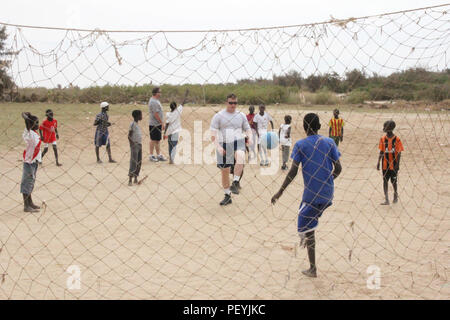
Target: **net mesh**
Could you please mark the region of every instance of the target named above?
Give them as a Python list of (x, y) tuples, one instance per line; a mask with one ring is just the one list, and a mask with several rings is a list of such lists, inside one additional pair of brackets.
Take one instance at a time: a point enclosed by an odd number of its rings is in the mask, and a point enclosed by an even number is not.
[[(449, 6), (445, 5), (382, 15), (293, 26), (236, 30), (148, 31), (112, 31), (67, 29), (6, 25), (9, 60), (4, 69), (15, 84), (3, 91), (0, 161), (1, 200), (0, 215), (0, 299), (59, 299), (120, 298), (193, 299), (402, 298), (449, 299), (449, 169), (450, 126), (448, 96)], [(281, 155), (276, 147), (271, 152), (272, 167), (262, 169), (257, 162), (246, 164), (241, 184), (243, 188), (230, 206), (219, 207), (223, 192), (208, 129), (215, 113), (222, 109), (226, 94), (232, 91), (238, 94), (240, 110), (247, 113), (245, 104), (266, 104), (277, 131), (286, 114), (292, 115), (292, 140), (304, 138), (303, 116), (312, 111), (319, 113), (322, 125), (320, 133), (327, 136), (333, 108), (339, 107), (345, 123), (344, 139), (339, 146), (344, 171), (336, 181), (334, 204), (323, 213), (316, 234), (316, 255), (319, 277), (311, 280), (299, 272), (309, 266), (306, 251), (299, 246), (296, 222), (304, 181), (298, 176), (274, 207), (269, 203), (287, 175), (279, 169)], [(42, 206), (39, 213), (24, 213), (21, 195), (23, 110), (37, 115), (42, 122), (49, 107), (58, 121), (59, 137), (57, 144), (62, 167), (55, 166), (51, 147), (37, 173), (33, 199)], [(190, 93), (182, 115), (182, 132), (176, 165), (148, 161), (148, 100), (154, 85), (161, 85), (164, 110), (189, 87)], [(351, 90), (364, 79), (389, 79), (390, 74), (407, 77), (406, 70), (434, 72), (442, 78), (431, 92), (444, 91), (441, 102), (418, 101), (426, 88), (414, 88), (420, 95), (402, 99), (386, 99), (385, 91)], [(382, 174), (375, 169), (383, 123), (391, 118), (397, 122), (396, 132), (405, 146), (399, 174), (399, 203), (380, 207), (383, 198)], [(142, 130), (144, 156), (139, 186), (127, 186), (130, 151), (127, 137), (133, 109), (143, 110)], [(102, 100), (110, 101), (110, 133), (112, 156), (118, 163), (97, 164), (94, 151), (94, 120)], [(386, 80), (382, 89), (411, 92), (410, 87), (398, 87)], [(160, 146), (167, 156), (167, 139)], [(346, 87), (331, 87), (336, 82)], [(103, 148), (100, 157), (107, 159)]]

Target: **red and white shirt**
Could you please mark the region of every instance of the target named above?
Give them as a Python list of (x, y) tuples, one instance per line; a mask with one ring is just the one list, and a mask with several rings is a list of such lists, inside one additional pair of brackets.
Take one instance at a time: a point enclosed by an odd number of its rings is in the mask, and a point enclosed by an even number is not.
[(41, 144), (41, 140), (39, 134), (33, 130), (29, 130), (25, 129), (22, 136), (24, 141), (26, 144), (26, 148), (23, 153), (23, 159), (25, 163), (27, 163), (31, 164), (36, 162), (37, 161), (41, 162), (41, 152), (40, 148)]
[(51, 122), (47, 119), (43, 121), (41, 126), (40, 127), (41, 132), (42, 130), (43, 138), (43, 142), (46, 143), (52, 143), (56, 141), (56, 135), (55, 130), (57, 127), (57, 120), (55, 119), (54, 118)]

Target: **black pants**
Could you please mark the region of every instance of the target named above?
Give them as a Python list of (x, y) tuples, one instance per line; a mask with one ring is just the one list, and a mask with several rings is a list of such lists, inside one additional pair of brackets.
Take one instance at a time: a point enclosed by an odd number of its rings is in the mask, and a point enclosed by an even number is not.
[(141, 169), (142, 159), (142, 144), (130, 144), (131, 154), (130, 162), (129, 177), (138, 177)]

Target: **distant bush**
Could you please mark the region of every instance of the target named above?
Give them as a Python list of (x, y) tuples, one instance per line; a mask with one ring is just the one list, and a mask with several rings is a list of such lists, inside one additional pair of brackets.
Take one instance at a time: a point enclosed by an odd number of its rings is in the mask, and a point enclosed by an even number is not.
[(352, 104), (358, 104), (365, 103), (363, 102), (370, 99), (370, 97), (369, 92), (356, 90), (357, 91), (353, 91), (347, 96), (346, 101), (347, 103)]

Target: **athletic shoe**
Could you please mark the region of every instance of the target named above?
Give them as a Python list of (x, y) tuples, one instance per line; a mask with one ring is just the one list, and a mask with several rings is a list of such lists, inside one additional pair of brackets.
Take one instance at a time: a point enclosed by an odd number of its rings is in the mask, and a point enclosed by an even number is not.
[(157, 157), (153, 155), (149, 157), (149, 160), (152, 162), (158, 162), (159, 161)]
[(167, 160), (163, 155), (159, 155), (157, 159), (159, 160), (157, 161), (167, 161)]
[(239, 192), (240, 186), (238, 181), (233, 181), (231, 186), (230, 189), (233, 194), (239, 194)]
[(226, 193), (224, 198), (220, 203), (221, 206), (224, 206), (232, 203), (231, 196), (232, 195), (227, 194)]

